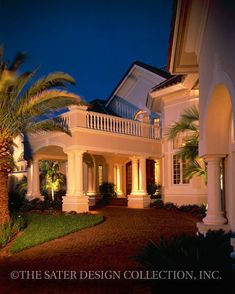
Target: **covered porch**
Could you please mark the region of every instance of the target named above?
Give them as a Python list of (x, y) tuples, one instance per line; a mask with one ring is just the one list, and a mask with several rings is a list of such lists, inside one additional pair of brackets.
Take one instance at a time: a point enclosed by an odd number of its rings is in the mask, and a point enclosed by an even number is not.
[[(67, 180), (67, 189), (65, 197), (63, 197), (63, 211), (70, 211), (85, 212), (89, 210), (89, 206), (94, 206), (99, 196), (99, 187), (102, 183), (107, 182), (114, 184), (117, 197), (128, 197), (128, 207), (139, 208), (144, 208), (150, 206), (150, 198), (147, 192), (147, 182), (157, 181), (161, 185), (161, 164), (162, 148), (160, 136), (160, 127), (155, 125), (148, 124), (141, 122), (88, 111), (86, 107), (81, 106), (79, 107), (73, 107), (67, 112), (61, 116), (67, 124), (71, 132), (71, 137), (63, 133), (42, 133), (30, 136), (29, 141), (32, 151), (32, 162), (28, 169), (28, 191), (27, 196), (29, 199), (40, 198), (39, 164), (40, 160), (60, 160), (65, 161), (64, 170)], [(150, 172), (150, 166), (156, 169), (156, 172)]]
[(46, 146), (38, 150), (34, 153), (33, 160), (28, 169), (28, 185), (27, 198), (31, 200), (35, 198), (44, 198), (40, 193), (40, 160), (65, 161), (62, 167), (62, 171), (66, 176), (66, 194), (63, 198), (63, 211), (69, 211), (84, 212), (89, 211), (89, 207), (94, 207), (101, 197), (99, 188), (102, 183), (113, 183), (114, 185), (117, 198), (128, 198), (128, 207), (137, 208), (142, 208), (149, 207), (150, 203), (150, 197), (147, 191), (147, 183), (161, 184), (161, 173), (160, 168), (162, 159), (138, 154), (131, 156), (127, 154), (117, 154), (110, 152), (101, 152), (70, 147), (65, 149), (58, 146)]

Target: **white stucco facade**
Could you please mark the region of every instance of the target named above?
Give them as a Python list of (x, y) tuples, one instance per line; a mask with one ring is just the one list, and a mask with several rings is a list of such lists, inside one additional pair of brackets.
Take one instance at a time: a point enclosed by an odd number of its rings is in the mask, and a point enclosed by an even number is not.
[[(189, 73), (193, 72), (199, 74), (199, 96), (200, 118), (200, 155), (208, 162), (208, 209), (207, 216), (199, 226), (201, 231), (213, 228), (235, 229), (235, 186), (234, 182), (235, 172), (234, 124), (235, 100), (235, 69), (234, 65), (235, 51), (235, 18), (234, 5), (233, 1), (221, 1), (217, 0), (209, 1), (192, 1), (178, 1), (176, 12), (175, 30), (172, 39), (172, 44), (170, 60), (170, 71), (176, 74)], [(225, 189), (225, 194), (221, 199), (221, 174), (220, 170), (222, 164)], [(196, 37), (189, 32), (197, 31)], [(181, 24), (185, 21), (184, 26)]]
[[(198, 103), (198, 91), (188, 89), (196, 77), (190, 77), (176, 87), (161, 91), (152, 91), (153, 87), (167, 80), (171, 77), (167, 72), (138, 63), (134, 63), (108, 100), (105, 107), (107, 111), (110, 109), (114, 115), (92, 111), (85, 106), (71, 106), (69, 111), (61, 115), (71, 131), (71, 136), (61, 133), (41, 133), (29, 136), (28, 140), (32, 154), (32, 159), (28, 164), (27, 176), (28, 180), (28, 190), (27, 195), (28, 199), (40, 198), (39, 164), (41, 160), (62, 160), (66, 162), (67, 191), (63, 199), (63, 211), (69, 211), (74, 210), (78, 212), (88, 211), (90, 206), (94, 206), (99, 196), (99, 185), (103, 182), (115, 183), (117, 197), (127, 197), (129, 208), (145, 208), (150, 206), (150, 197), (147, 192), (149, 184), (156, 184), (162, 187), (162, 197), (165, 202), (173, 202), (179, 205), (186, 204), (201, 204), (207, 202), (207, 191), (203, 180), (195, 177), (187, 184), (174, 184), (172, 180), (172, 156), (177, 150), (173, 150), (172, 142), (167, 140), (165, 133), (167, 129), (174, 121), (178, 119), (183, 110), (193, 104)], [(153, 102), (149, 104), (150, 95)], [(17, 150), (16, 155), (20, 152)]]

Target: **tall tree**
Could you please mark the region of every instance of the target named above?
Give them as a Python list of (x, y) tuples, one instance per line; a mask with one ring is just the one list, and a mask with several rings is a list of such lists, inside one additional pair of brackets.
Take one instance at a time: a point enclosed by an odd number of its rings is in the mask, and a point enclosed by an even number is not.
[(169, 140), (173, 140), (181, 135), (185, 135), (185, 141), (179, 149), (177, 153), (181, 159), (188, 161), (185, 170), (185, 174), (186, 178), (191, 179), (194, 175), (201, 176), (205, 177), (205, 181), (206, 179), (207, 175), (205, 162), (199, 157), (199, 112), (198, 107), (194, 105), (183, 112), (180, 116), (179, 120), (173, 123), (169, 128), (167, 132), (167, 136)]
[(75, 84), (74, 79), (69, 75), (65, 73), (59, 72), (52, 73), (33, 82), (33, 78), (37, 72), (37, 69), (30, 72), (19, 73), (19, 68), (26, 58), (25, 54), (18, 53), (11, 64), (3, 61), (3, 51), (1, 47), (0, 52), (0, 224), (9, 221), (8, 196), (8, 189), (7, 185), (8, 179), (8, 174), (13, 170), (13, 141), (16, 136), (24, 134), (36, 133), (42, 131), (61, 131), (70, 134), (68, 127), (60, 118), (54, 119), (52, 118), (45, 120), (40, 119), (45, 115), (52, 115), (53, 112), (73, 104), (78, 104), (82, 103), (78, 95), (65, 91), (67, 84)]
[(54, 200), (55, 192), (59, 190), (60, 187), (65, 184), (66, 180), (65, 176), (60, 170), (62, 165), (62, 161), (43, 160), (40, 164), (40, 172), (41, 180), (44, 181), (45, 187), (46, 189), (50, 190), (51, 194), (52, 200)]

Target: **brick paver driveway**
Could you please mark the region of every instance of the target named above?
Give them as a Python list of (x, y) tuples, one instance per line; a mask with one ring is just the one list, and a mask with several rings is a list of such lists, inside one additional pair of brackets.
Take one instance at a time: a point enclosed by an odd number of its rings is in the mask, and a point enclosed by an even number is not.
[(141, 287), (136, 280), (125, 282), (121, 285), (119, 280), (110, 281), (90, 280), (48, 280), (44, 278), (37, 280), (24, 280), (20, 279), (12, 280), (9, 273), (13, 270), (23, 270), (28, 271), (37, 270), (43, 272), (46, 270), (52, 271), (69, 270), (79, 271), (84, 270), (114, 270), (112, 271), (138, 270), (138, 266), (131, 257), (136, 254), (141, 247), (147, 244), (150, 239), (157, 241), (161, 235), (170, 236), (174, 234), (187, 233), (194, 234), (196, 231), (196, 219), (188, 214), (157, 209), (130, 209), (122, 207), (104, 207), (93, 213), (99, 213), (105, 216), (105, 221), (101, 224), (91, 228), (86, 229), (21, 252), (12, 256), (4, 256), (4, 254), (0, 254), (0, 293), (67, 293), (149, 293), (147, 287)]

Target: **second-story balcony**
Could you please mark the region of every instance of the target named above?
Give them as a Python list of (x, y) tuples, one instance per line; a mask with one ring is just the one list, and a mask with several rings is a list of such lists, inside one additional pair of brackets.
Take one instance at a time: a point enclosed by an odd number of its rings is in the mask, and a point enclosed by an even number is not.
[(123, 118), (105, 114), (95, 112), (87, 111), (85, 107), (74, 107), (70, 107), (71, 110), (61, 115), (61, 116), (65, 121), (71, 130), (76, 127), (81, 127), (98, 131), (107, 132), (125, 135), (139, 137), (156, 140), (160, 139), (160, 126), (145, 123), (128, 119)]
[(149, 156), (153, 158), (160, 158), (162, 147), (160, 137), (160, 129), (157, 125), (153, 125), (136, 121), (113, 116), (95, 112), (87, 111), (85, 106), (71, 106), (68, 112), (64, 113), (60, 116), (68, 126), (71, 132), (71, 137), (61, 132), (43, 132), (32, 135), (29, 136), (29, 142), (33, 153), (37, 152), (49, 146), (58, 146), (67, 151), (70, 148), (76, 148), (99, 154), (109, 153), (110, 154), (121, 154), (126, 156), (137, 155)]

